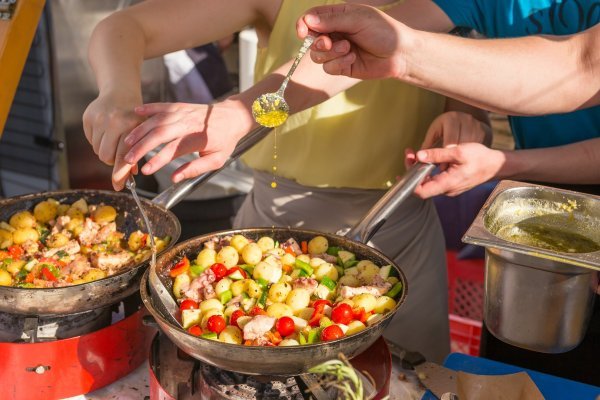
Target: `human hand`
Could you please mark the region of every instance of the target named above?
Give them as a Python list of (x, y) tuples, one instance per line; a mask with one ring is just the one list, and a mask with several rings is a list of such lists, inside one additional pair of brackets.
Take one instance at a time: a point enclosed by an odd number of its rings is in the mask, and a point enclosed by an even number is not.
[(471, 114), (455, 111), (450, 111), (440, 115), (430, 124), (423, 143), (420, 149), (427, 149), (432, 147), (438, 143), (442, 147), (470, 142), (480, 143), (488, 147), (492, 145), (492, 130), (490, 125), (475, 118)]
[(136, 165), (124, 162), (123, 157), (129, 148), (123, 141), (124, 136), (143, 121), (143, 117), (134, 114), (134, 108), (142, 103), (141, 94), (130, 91), (123, 93), (116, 93), (100, 94), (86, 109), (83, 115), (83, 125), (86, 138), (101, 161), (113, 166), (112, 183), (115, 190), (123, 189), (125, 180), (131, 173), (136, 171)]
[(161, 144), (166, 145), (140, 169), (144, 175), (153, 174), (171, 161), (183, 155), (198, 151), (201, 157), (178, 168), (171, 177), (174, 183), (222, 167), (233, 151), (238, 140), (252, 128), (252, 122), (243, 116), (250, 113), (238, 102), (228, 100), (212, 105), (177, 103), (162, 103), (146, 104), (135, 109), (136, 114), (147, 119), (126, 136), (124, 143), (131, 148), (124, 158), (125, 162), (135, 164), (147, 153)]
[(409, 41), (409, 35), (411, 29), (373, 7), (355, 4), (337, 5), (316, 7), (311, 9), (297, 21), (297, 33), (300, 38), (307, 36), (310, 31), (322, 34), (315, 41), (311, 49), (311, 57), (314, 62), (322, 64), (325, 72), (334, 75), (343, 75), (359, 79), (398, 78), (406, 74), (406, 63), (402, 56), (402, 49)]
[(415, 189), (415, 194), (424, 199), (443, 194), (452, 197), (456, 196), (470, 189), (495, 177), (505, 162), (505, 154), (500, 151), (491, 149), (479, 143), (463, 143), (444, 148), (432, 148), (418, 151), (414, 156), (408, 154), (406, 158), (426, 163), (442, 164), (442, 172), (427, 179)]

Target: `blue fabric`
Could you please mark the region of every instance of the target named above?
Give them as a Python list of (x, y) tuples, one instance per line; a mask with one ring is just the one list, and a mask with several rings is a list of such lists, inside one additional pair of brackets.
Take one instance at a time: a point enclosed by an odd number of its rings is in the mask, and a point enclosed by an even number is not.
[[(504, 38), (528, 36), (537, 34), (566, 35), (582, 31), (600, 22), (600, 0), (433, 0), (449, 17), (456, 26), (473, 29), (489, 38)], [(536, 117), (509, 117), (517, 148), (538, 148), (562, 145), (593, 138), (600, 136), (600, 105), (584, 110), (565, 114)], [(569, 72), (565, 71), (565, 80), (569, 78)], [(552, 90), (551, 86), (539, 90)], [(561, 83), (550, 83), (556, 85)]]

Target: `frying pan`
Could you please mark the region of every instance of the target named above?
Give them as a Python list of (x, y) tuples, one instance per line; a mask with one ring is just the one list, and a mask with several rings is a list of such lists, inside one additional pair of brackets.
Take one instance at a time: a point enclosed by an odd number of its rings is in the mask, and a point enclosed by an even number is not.
[(401, 202), (412, 193), (415, 187), (435, 166), (428, 164), (420, 164), (414, 166), (400, 182), (396, 183), (375, 205), (360, 222), (344, 236), (294, 228), (254, 228), (224, 231), (198, 237), (178, 244), (161, 255), (156, 263), (156, 272), (166, 286), (172, 288), (171, 279), (167, 278), (170, 267), (184, 256), (193, 257), (203, 248), (203, 243), (210, 240), (236, 234), (241, 234), (251, 239), (256, 240), (263, 236), (269, 236), (276, 240), (283, 242), (292, 237), (298, 241), (309, 240), (318, 234), (326, 237), (330, 246), (338, 246), (354, 253), (358, 259), (368, 259), (379, 265), (391, 265), (403, 286), (403, 290), (394, 309), (384, 315), (382, 319), (358, 333), (336, 340), (312, 345), (275, 347), (244, 346), (219, 342), (191, 335), (179, 326), (171, 322), (170, 316), (166, 315), (159, 298), (152, 295), (148, 286), (148, 272), (142, 277), (141, 294), (143, 302), (158, 324), (160, 328), (178, 347), (193, 357), (222, 369), (253, 375), (293, 375), (305, 373), (310, 367), (336, 357), (341, 352), (350, 358), (363, 352), (379, 338), (397, 310), (401, 307), (407, 296), (407, 283), (405, 275), (393, 261), (378, 251), (365, 244)]
[[(139, 284), (144, 271), (148, 265), (148, 259), (141, 262), (118, 273), (99, 280), (81, 284), (55, 288), (23, 288), (0, 286), (0, 311), (13, 314), (42, 316), (74, 314), (91, 310), (114, 304), (139, 290)], [(127, 235), (138, 229), (145, 230), (141, 215), (132, 196), (126, 193), (95, 190), (69, 190), (25, 195), (0, 200), (0, 220), (7, 221), (16, 211), (31, 210), (36, 204), (49, 198), (53, 198), (62, 202), (71, 203), (84, 197), (89, 204), (103, 203), (114, 206), (118, 210), (117, 229)], [(179, 202), (190, 192), (204, 183), (268, 134), (269, 128), (260, 128), (253, 131), (241, 140), (229, 159), (221, 168), (171, 186), (151, 200), (141, 199), (153, 229), (155, 236), (163, 237), (168, 235), (172, 238), (169, 247), (173, 246), (180, 236), (181, 228), (176, 216), (168, 209)]]

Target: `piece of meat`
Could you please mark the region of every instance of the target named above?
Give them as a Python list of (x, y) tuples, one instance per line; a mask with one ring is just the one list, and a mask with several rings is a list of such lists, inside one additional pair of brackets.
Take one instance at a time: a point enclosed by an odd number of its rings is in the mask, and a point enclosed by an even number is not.
[(272, 329), (276, 321), (276, 318), (265, 315), (257, 315), (244, 326), (243, 330), (243, 334), (244, 340), (252, 340), (257, 339), (264, 336), (264, 334)]
[(318, 286), (318, 281), (312, 278), (302, 277), (303, 278), (298, 278), (292, 281), (293, 290), (294, 289), (305, 289), (309, 291), (311, 296), (314, 293)]
[(215, 298), (217, 297), (212, 285), (208, 285), (204, 287), (203, 292), (204, 299), (206, 300), (210, 299)]
[(97, 268), (101, 269), (105, 271), (109, 271), (109, 274), (115, 271), (128, 264), (133, 260), (133, 256), (127, 252), (124, 251), (110, 254), (106, 253), (93, 253), (90, 258), (92, 265)]
[(57, 248), (53, 248), (46, 250), (43, 254), (44, 257), (51, 257), (58, 253), (58, 252), (63, 251), (70, 255), (76, 254), (80, 252), (81, 249), (79, 243), (75, 240), (71, 240), (65, 245)]
[(36, 254), (40, 249), (40, 245), (37, 241), (27, 240), (26, 242), (21, 245), (23, 249), (26, 254), (31, 256)]
[(94, 244), (100, 228), (99, 224), (96, 223), (87, 217), (84, 223), (83, 228), (78, 238), (80, 243), (84, 245), (90, 245)]
[(71, 220), (69, 216), (65, 215), (57, 217), (53, 227), (51, 233), (54, 234), (58, 233), (64, 230), (66, 226), (70, 221)]
[(337, 257), (326, 253), (321, 253), (323, 254), (319, 254), (312, 256), (315, 257), (320, 258), (329, 263), (336, 264), (337, 262)]
[(230, 301), (226, 303), (226, 306), (239, 306), (241, 305), (241, 301), (243, 298), (243, 296), (239, 295), (234, 297), (230, 300)]
[(40, 288), (51, 288), (56, 287), (58, 282), (54, 282), (36, 278), (33, 281), (34, 286)]
[(355, 296), (360, 294), (369, 293), (377, 297), (381, 296), (388, 292), (392, 285), (388, 282), (384, 282), (383, 286), (373, 286), (373, 285), (357, 287), (343, 286), (340, 291), (340, 296), (344, 298), (351, 298)]
[(281, 247), (285, 250), (289, 248), (298, 256), (298, 255), (302, 254), (302, 252), (301, 248), (295, 240), (296, 239), (291, 238), (282, 244), (281, 243)]
[(70, 274), (73, 278), (77, 279), (84, 275), (91, 269), (91, 265), (85, 256), (81, 255), (77, 255), (67, 266), (62, 269), (63, 274), (67, 275)]
[(110, 235), (116, 232), (116, 222), (112, 222), (105, 225), (101, 228), (100, 228), (96, 237), (94, 240), (95, 245), (96, 244), (101, 243), (107, 241)]

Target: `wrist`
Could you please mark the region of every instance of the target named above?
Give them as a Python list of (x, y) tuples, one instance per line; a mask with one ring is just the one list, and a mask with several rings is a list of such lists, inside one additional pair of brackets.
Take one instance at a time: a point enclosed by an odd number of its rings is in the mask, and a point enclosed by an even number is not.
[(225, 99), (221, 104), (229, 110), (231, 115), (236, 121), (239, 128), (236, 131), (236, 139), (238, 140), (257, 127), (259, 126), (254, 119), (251, 110), (251, 106), (254, 99), (250, 100), (241, 94), (238, 94)]
[(496, 157), (498, 157), (501, 161), (500, 167), (496, 174), (495, 179), (513, 179), (517, 178), (521, 175), (522, 171), (522, 167), (519, 156), (517, 151), (493, 150)]
[(397, 58), (398, 66), (398, 72), (395, 78), (402, 81), (414, 82), (418, 80), (416, 56), (418, 54), (418, 50), (423, 44), (422, 32), (409, 28), (408, 26), (402, 25), (401, 29), (397, 32), (398, 50), (395, 56)]

